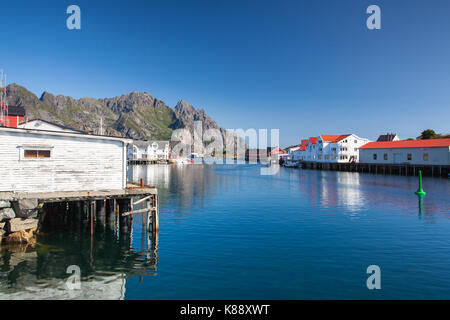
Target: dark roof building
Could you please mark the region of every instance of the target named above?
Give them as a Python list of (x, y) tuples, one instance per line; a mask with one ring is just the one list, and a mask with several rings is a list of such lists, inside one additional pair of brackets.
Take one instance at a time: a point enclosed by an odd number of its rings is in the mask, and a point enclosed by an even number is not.
[(385, 142), (394, 141), (398, 141), (400, 140), (397, 134), (392, 133), (388, 133), (388, 134), (378, 136), (377, 142)]

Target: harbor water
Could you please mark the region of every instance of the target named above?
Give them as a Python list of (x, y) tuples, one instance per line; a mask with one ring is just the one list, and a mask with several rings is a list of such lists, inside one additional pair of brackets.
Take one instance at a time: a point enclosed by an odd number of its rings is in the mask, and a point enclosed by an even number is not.
[[(450, 299), (450, 180), (442, 178), (423, 178), (423, 187), (427, 194), (420, 203), (416, 194), (419, 178), (349, 172), (323, 171), (281, 168), (273, 175), (261, 175), (261, 166), (244, 164), (228, 165), (189, 164), (185, 165), (154, 165), (129, 167), (129, 180), (144, 178), (147, 184), (157, 187), (160, 197), (160, 229), (156, 238), (150, 239), (142, 226), (142, 219), (139, 214), (134, 217), (132, 233), (119, 236), (113, 229), (96, 232), (92, 242), (87, 229), (77, 228), (40, 236), (35, 247), (0, 248), (0, 299), (312, 299)], [(367, 266), (380, 266), (381, 290), (369, 290), (367, 286)], [(69, 265), (80, 269), (81, 280), (79, 288), (69, 290), (67, 283)]]

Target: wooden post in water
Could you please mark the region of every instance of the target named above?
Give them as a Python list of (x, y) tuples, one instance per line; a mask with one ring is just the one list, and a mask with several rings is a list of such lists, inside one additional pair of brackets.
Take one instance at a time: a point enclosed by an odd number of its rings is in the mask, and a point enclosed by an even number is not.
[(92, 238), (94, 231), (94, 201), (90, 201), (90, 230), (91, 238)]
[(152, 232), (155, 233), (159, 230), (159, 222), (158, 197), (157, 195), (154, 195), (154, 207), (152, 221)]
[[(133, 203), (131, 197), (129, 200), (128, 208), (130, 208), (127, 210), (132, 211), (133, 209)], [(133, 215), (131, 214), (128, 216), (129, 220), (129, 225), (131, 229), (132, 227), (133, 219)]]
[(118, 199), (119, 217), (120, 232), (128, 232), (129, 230), (129, 216), (124, 216), (121, 214), (127, 212), (129, 207), (130, 201), (127, 199)]
[(114, 203), (116, 202), (112, 199), (107, 199), (106, 202), (105, 210), (106, 218), (106, 224), (109, 228), (113, 228), (113, 227), (115, 224), (115, 208)]
[(106, 200), (97, 200), (96, 203), (96, 219), (97, 225), (102, 226), (100, 227), (105, 227), (106, 218), (105, 211), (105, 204)]
[(119, 228), (118, 222), (119, 224), (118, 217), (118, 205), (117, 200), (118, 199), (114, 198), (114, 205), (113, 203), (114, 209), (115, 225), (117, 231)]

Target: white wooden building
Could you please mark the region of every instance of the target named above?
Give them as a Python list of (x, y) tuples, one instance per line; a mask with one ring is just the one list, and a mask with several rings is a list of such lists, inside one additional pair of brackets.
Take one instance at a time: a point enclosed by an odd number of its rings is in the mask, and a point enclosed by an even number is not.
[(358, 137), (354, 134), (347, 134), (343, 135), (320, 135), (317, 140), (316, 157), (315, 162), (331, 163), (338, 163), (359, 162), (359, 148), (368, 143), (368, 139)]
[(35, 119), (18, 125), (18, 128), (29, 129), (37, 130), (54, 131), (61, 132), (82, 133), (86, 133), (69, 127), (54, 123), (44, 120), (39, 119)]
[(170, 150), (169, 145), (169, 141), (140, 141), (136, 140), (128, 147), (128, 160), (144, 160), (157, 161), (159, 160), (168, 161), (169, 159)]
[(127, 146), (133, 140), (115, 137), (100, 136), (62, 130), (58, 131), (0, 127), (0, 191), (29, 192), (84, 191), (113, 190), (126, 188), (127, 179), (126, 175), (127, 165)]
[(353, 134), (347, 134), (343, 135), (320, 135), (317, 137), (311, 137), (302, 141), (298, 150), (292, 152), (292, 159), (295, 161), (300, 161), (324, 163), (338, 163), (359, 162), (359, 148), (370, 141), (367, 139), (361, 138)]
[(428, 139), (426, 140), (410, 140), (400, 141), (378, 142), (371, 142), (365, 145), (360, 148), (360, 163), (377, 164), (399, 164), (422, 165), (450, 166), (450, 139)]

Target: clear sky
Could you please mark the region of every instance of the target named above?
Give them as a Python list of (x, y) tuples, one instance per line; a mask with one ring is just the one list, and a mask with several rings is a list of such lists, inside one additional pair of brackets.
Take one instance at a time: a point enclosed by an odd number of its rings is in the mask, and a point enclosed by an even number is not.
[[(8, 80), (24, 86), (39, 96), (44, 91), (76, 97), (111, 97), (134, 91), (145, 91), (173, 106), (182, 98), (198, 108), (203, 108), (224, 128), (279, 128), (281, 146), (299, 143), (301, 138), (321, 134), (353, 133), (371, 139), (388, 131), (398, 133), (401, 138), (417, 137), (423, 129), (430, 128), (450, 134), (450, 0), (415, 1), (344, 0), (334, 1), (191, 0), (89, 1), (80, 0), (36, 1), (13, 0), (1, 5), (0, 17), (1, 35), (0, 66), (8, 74)], [(365, 9), (373, 3), (381, 7), (381, 30), (367, 30)], [(66, 25), (66, 7), (76, 3), (81, 9), (81, 30), (67, 30)]]

